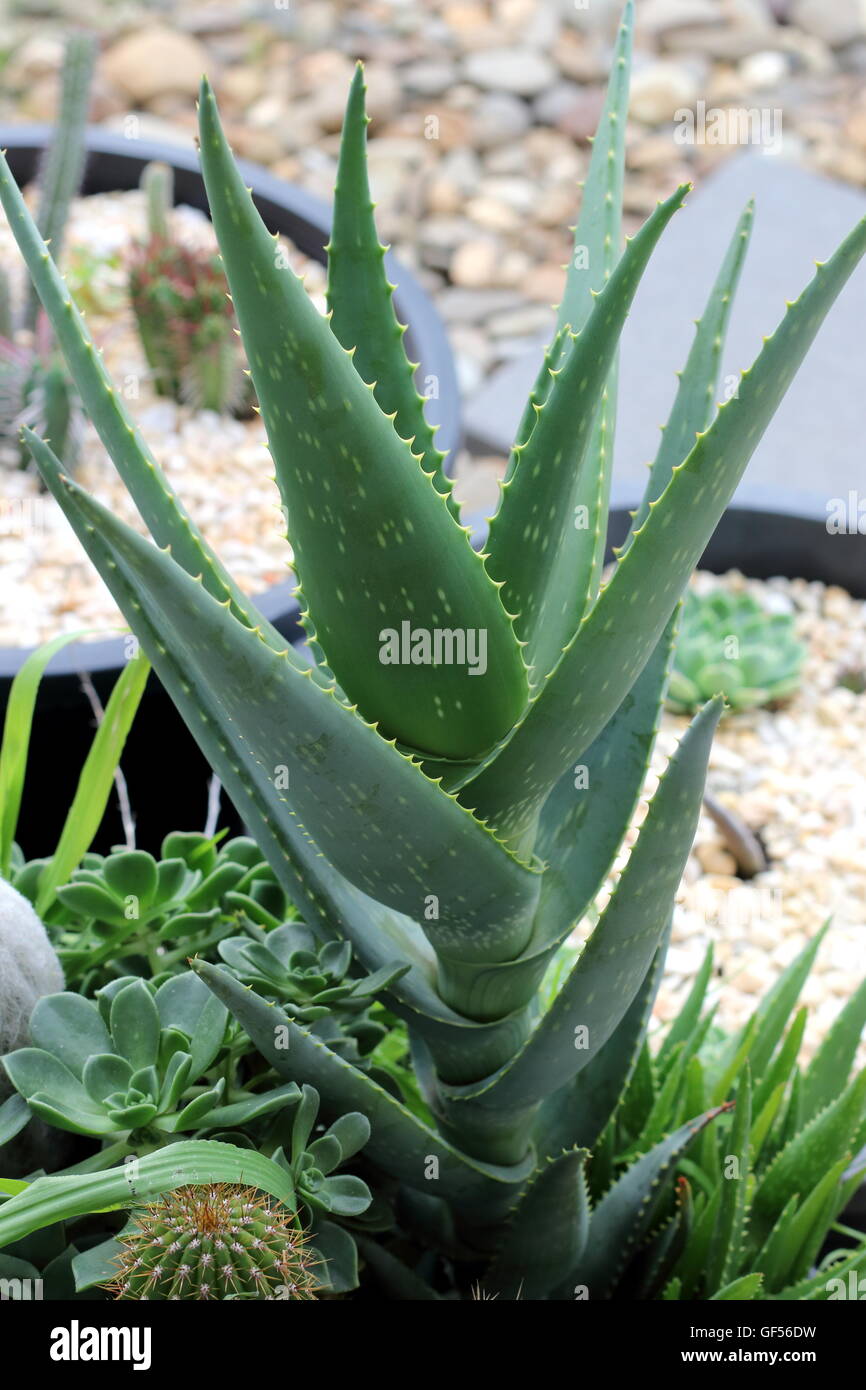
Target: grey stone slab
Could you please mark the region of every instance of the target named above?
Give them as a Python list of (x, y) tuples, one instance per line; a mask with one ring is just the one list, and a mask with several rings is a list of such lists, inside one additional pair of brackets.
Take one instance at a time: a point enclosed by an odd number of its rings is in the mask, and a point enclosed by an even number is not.
[[(794, 299), (813, 274), (815, 259), (826, 259), (866, 210), (865, 194), (765, 155), (748, 153), (729, 161), (694, 194), (666, 231), (641, 284), (623, 336), (613, 495), (631, 499), (644, 484), (645, 466), (657, 448), (658, 428), (667, 416), (676, 388), (675, 371), (684, 365), (697, 319), (716, 275), (738, 215), (750, 195), (757, 199), (754, 230), (735, 305), (723, 360), (723, 378), (749, 365), (760, 349), (762, 335), (772, 331), (782, 316), (786, 299)], [(778, 413), (758, 447), (736, 498), (739, 502), (824, 512), (827, 500), (866, 487), (866, 269), (861, 264), (829, 314)], [(465, 410), (466, 437), (486, 451), (506, 453), (541, 358), (541, 344), (495, 373)]]

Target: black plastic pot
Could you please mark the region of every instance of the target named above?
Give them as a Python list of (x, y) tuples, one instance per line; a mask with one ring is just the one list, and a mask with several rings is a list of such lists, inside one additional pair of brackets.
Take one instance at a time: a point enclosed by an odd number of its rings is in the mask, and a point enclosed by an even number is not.
[[(79, 673), (86, 670), (104, 701), (123, 663), (122, 638), (69, 646), (54, 658), (40, 690), (18, 836), (28, 858), (53, 850), (94, 729), (90, 706), (81, 689)], [(157, 849), (164, 834), (172, 828), (201, 828), (205, 819), (209, 771), (193, 740), (155, 676), (151, 678), (122, 760), (136, 821), (140, 847)], [(397, 285), (393, 300), (400, 321), (407, 323), (406, 346), (412, 360), (420, 362), (420, 374), (438, 381), (438, 397), (428, 402), (428, 419), (440, 427), (436, 442), (453, 457), (460, 440), (459, 396), (453, 359), (442, 324), (430, 299), (410, 272), (389, 256), (386, 260), (390, 280)], [(136, 188), (145, 164), (158, 160), (173, 167), (176, 201), (207, 211), (207, 201), (195, 151), (92, 129), (88, 133), (88, 156), (84, 194)], [(252, 164), (240, 163), (261, 215), (271, 231), (285, 234), (304, 254), (323, 263), (330, 224), (330, 211), (323, 202)], [(31, 180), (51, 129), (46, 126), (17, 126), (0, 129), (0, 148), (5, 148), (11, 171), (21, 186)], [(256, 598), (257, 607), (290, 641), (302, 637), (292, 582), (288, 580)], [(5, 711), (10, 683), (28, 652), (0, 647), (0, 719)], [(122, 839), (120, 818), (113, 806), (107, 812), (94, 845), (102, 850)], [(239, 829), (239, 822), (228, 809), (221, 822)]]
[[(857, 598), (866, 598), (866, 536), (859, 534), (836, 534), (827, 530), (827, 513), (823, 498), (791, 493), (780, 499), (778, 490), (745, 487), (724, 514), (698, 566), (720, 575), (734, 568), (753, 578), (765, 579), (775, 576), (816, 580), (841, 587)], [(638, 504), (635, 496), (614, 493), (610, 514), (608, 559), (612, 558), (612, 547), (622, 544), (630, 523), (630, 511)]]

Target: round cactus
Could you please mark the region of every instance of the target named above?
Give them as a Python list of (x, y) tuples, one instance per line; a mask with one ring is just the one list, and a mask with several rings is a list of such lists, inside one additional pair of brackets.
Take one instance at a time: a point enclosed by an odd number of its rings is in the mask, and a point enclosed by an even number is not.
[(261, 1192), (228, 1184), (184, 1187), (168, 1193), (158, 1202), (134, 1213), (135, 1228), (118, 1238), (122, 1247), (118, 1273), (106, 1287), (120, 1300), (315, 1299), (317, 1282), (312, 1268), (316, 1260), (295, 1216)]
[(690, 591), (686, 598), (667, 696), (669, 705), (677, 712), (691, 712), (720, 692), (735, 711), (776, 702), (790, 695), (799, 685), (804, 649), (795, 637), (794, 620), (790, 614), (769, 612), (749, 594), (718, 590), (701, 597)]

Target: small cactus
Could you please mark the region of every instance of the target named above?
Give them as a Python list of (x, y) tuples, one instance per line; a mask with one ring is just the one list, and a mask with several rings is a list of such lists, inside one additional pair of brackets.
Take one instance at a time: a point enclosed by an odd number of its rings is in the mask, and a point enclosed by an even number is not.
[(171, 240), (169, 217), (172, 200), (171, 171), (160, 165), (149, 165), (141, 178), (148, 209), (148, 240), (135, 249), (129, 269), (129, 291), (139, 335), (158, 393), (201, 409), (210, 409), (220, 413), (238, 412), (249, 396), (235, 333), (235, 323), (219, 256), (180, 246)]
[[(0, 273), (0, 444), (20, 448), (20, 467), (26, 467), (31, 460), (19, 442), (23, 426), (46, 432), (52, 438), (55, 451), (70, 473), (76, 461), (80, 437), (80, 402), (58, 351), (34, 286), (29, 286), (21, 320), (17, 322), (9, 277)], [(76, 33), (68, 39), (64, 54), (60, 103), (53, 138), (45, 150), (37, 176), (38, 200), (36, 223), (55, 261), (60, 255), (72, 200), (80, 189), (86, 161), (86, 131), (95, 48), (93, 37)]]
[(31, 458), (20, 442), (21, 431), (24, 425), (52, 438), (54, 450), (70, 471), (74, 468), (80, 446), (82, 413), (77, 393), (54, 346), (45, 315), (41, 312), (37, 321), (36, 341), (33, 346), (20, 344), (10, 338), (0, 337), (0, 444), (19, 450), (21, 467), (26, 467)]
[(255, 1189), (226, 1184), (182, 1187), (134, 1214), (135, 1229), (120, 1236), (119, 1273), (105, 1286), (120, 1300), (201, 1300), (246, 1298), (313, 1300), (317, 1281), (312, 1271), (314, 1259), (307, 1237), (292, 1214)]
[[(71, 203), (82, 184), (86, 161), (86, 128), (90, 105), (91, 85), (97, 44), (92, 36), (82, 33), (69, 36), (64, 51), (60, 98), (53, 139), (44, 152), (38, 175), (39, 200), (36, 216), (36, 223), (55, 260), (60, 258)], [(40, 308), (38, 296), (31, 285), (25, 324), (30, 328), (35, 327)]]
[(799, 685), (804, 649), (796, 637), (792, 615), (769, 612), (749, 594), (717, 590), (703, 597), (689, 592), (684, 608), (680, 635), (676, 649), (667, 697), (669, 706), (677, 712), (691, 713), (718, 692), (724, 695), (734, 712), (779, 701), (793, 693)]

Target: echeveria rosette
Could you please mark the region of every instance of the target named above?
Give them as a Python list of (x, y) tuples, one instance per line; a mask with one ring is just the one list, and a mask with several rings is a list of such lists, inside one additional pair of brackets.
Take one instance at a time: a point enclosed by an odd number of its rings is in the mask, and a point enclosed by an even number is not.
[[(179, 972), (190, 954), (206, 954), (241, 925), (274, 928), (295, 912), (253, 840), (238, 836), (218, 848), (211, 839), (197, 832), (175, 832), (165, 837), (159, 858), (144, 851), (116, 847), (109, 855), (87, 854), (66, 885), (59, 888), (48, 922), (69, 982), (88, 994), (120, 974), (148, 974), (157, 978)], [(18, 867), (13, 881), (25, 895), (35, 896), (45, 860), (32, 860)]]
[(225, 1096), (226, 1079), (203, 1080), (220, 1055), (226, 1034), (228, 1013), (189, 971), (165, 982), (157, 989), (143, 979), (119, 980), (96, 1001), (68, 992), (46, 996), (36, 1004), (31, 1020), (32, 1045), (7, 1054), (3, 1061), (10, 1079), (35, 1114), (59, 1128), (104, 1139), (149, 1135), (157, 1144), (172, 1134), (240, 1125), (280, 1107), (297, 1094), (297, 1087), (285, 1086), (264, 1095)]
[(232, 937), (219, 942), (218, 952), (232, 973), (265, 996), (277, 1000), (290, 1015), (327, 1039), (329, 1045), (358, 1063), (386, 1036), (386, 1026), (368, 1016), (368, 1011), (381, 993), (387, 990), (409, 970), (408, 964), (396, 960), (371, 974), (349, 974), (353, 954), (349, 941), (320, 942), (305, 924), (292, 921), (268, 932), (248, 921), (246, 937)]
[(793, 694), (799, 686), (805, 649), (797, 637), (794, 615), (769, 611), (752, 594), (718, 589), (702, 596), (692, 591), (687, 595), (667, 695), (668, 704), (679, 713), (691, 713), (714, 694), (721, 693), (734, 712), (781, 701)]

